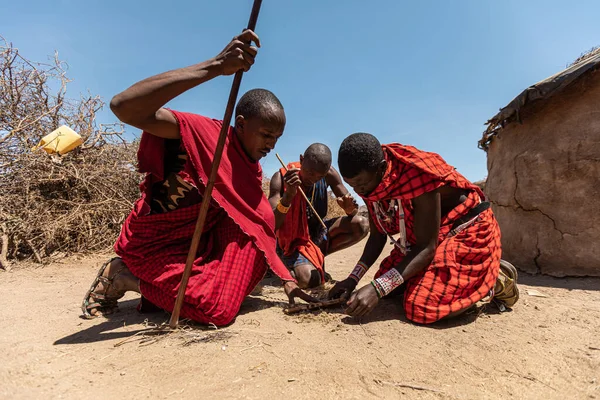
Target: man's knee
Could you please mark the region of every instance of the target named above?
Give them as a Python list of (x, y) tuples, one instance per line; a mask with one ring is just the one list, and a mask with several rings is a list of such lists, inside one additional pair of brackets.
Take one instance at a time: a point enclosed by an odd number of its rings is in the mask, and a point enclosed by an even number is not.
[(314, 266), (306, 264), (298, 266), (294, 269), (295, 276), (298, 282), (298, 286), (303, 289), (308, 288), (313, 288), (319, 286), (321, 283), (321, 277), (319, 272)]
[(354, 232), (359, 239), (363, 239), (369, 232), (369, 222), (367, 218), (358, 215), (353, 217)]

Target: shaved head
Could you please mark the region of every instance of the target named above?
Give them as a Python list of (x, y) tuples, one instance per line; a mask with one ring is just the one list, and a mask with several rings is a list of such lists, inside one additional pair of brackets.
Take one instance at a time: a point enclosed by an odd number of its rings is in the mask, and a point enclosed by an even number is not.
[(252, 118), (263, 118), (267, 115), (274, 112), (283, 112), (283, 106), (279, 100), (271, 91), (264, 89), (252, 89), (245, 93), (238, 101), (235, 111), (235, 116), (240, 115), (247, 119)]
[(341, 144), (338, 154), (338, 164), (341, 175), (345, 178), (353, 178), (363, 171), (374, 173), (379, 167), (381, 163), (385, 158), (381, 144), (375, 136), (367, 133), (356, 133), (347, 137)]
[(303, 158), (306, 163), (313, 169), (318, 171), (327, 172), (331, 166), (332, 160), (332, 155), (330, 149), (325, 145), (321, 143), (314, 143), (309, 146), (304, 153)]

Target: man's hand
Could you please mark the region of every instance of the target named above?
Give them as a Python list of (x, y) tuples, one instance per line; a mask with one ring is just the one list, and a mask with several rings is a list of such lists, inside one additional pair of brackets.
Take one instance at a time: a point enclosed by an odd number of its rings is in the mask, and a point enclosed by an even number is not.
[(333, 299), (341, 297), (346, 298), (350, 297), (351, 294), (356, 287), (357, 284), (356, 281), (350, 278), (347, 278), (344, 280), (336, 283), (333, 288), (329, 290), (328, 297), (329, 299)]
[(348, 307), (346, 310), (347, 314), (354, 317), (361, 317), (366, 315), (372, 311), (378, 303), (379, 299), (374, 287), (370, 284), (363, 287), (357, 291), (353, 293), (347, 303)]
[(294, 282), (290, 281), (286, 281), (284, 284), (284, 288), (285, 292), (288, 297), (289, 303), (291, 306), (295, 305), (295, 298), (299, 298), (309, 303), (319, 302), (319, 300), (309, 295), (300, 289), (298, 285)]
[(302, 183), (299, 176), (300, 169), (296, 168), (292, 168), (287, 171), (283, 178), (285, 189), (284, 196), (283, 196), (285, 204), (289, 205), (295, 196), (299, 187), (300, 187)]
[[(224, 50), (215, 57), (215, 59), (220, 65), (222, 75), (230, 75), (242, 70), (246, 73), (254, 63), (260, 43), (258, 36), (251, 30), (246, 30), (239, 35), (233, 38), (231, 42), (226, 46)], [(251, 41), (255, 43), (256, 47), (251, 45)]]
[(358, 211), (358, 205), (356, 201), (349, 192), (347, 194), (341, 197), (336, 198), (337, 204), (344, 210), (347, 215), (355, 215)]

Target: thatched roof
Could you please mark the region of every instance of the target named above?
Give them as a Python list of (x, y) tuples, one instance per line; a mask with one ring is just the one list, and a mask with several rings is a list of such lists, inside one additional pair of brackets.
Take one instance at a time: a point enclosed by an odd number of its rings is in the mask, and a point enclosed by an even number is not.
[(520, 111), (531, 103), (545, 100), (556, 94), (586, 74), (599, 68), (600, 66), (600, 48), (596, 47), (578, 57), (575, 61), (564, 70), (527, 88), (516, 97), (496, 115), (486, 122), (487, 128), (479, 142), (479, 147), (487, 151), (489, 144), (500, 130), (509, 123), (516, 121), (520, 122)]

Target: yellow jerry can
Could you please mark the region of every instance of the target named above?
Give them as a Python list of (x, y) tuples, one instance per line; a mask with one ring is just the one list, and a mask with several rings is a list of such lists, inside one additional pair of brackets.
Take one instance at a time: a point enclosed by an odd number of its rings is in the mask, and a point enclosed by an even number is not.
[(56, 154), (62, 155), (71, 151), (83, 143), (81, 136), (72, 129), (67, 126), (63, 125), (41, 139), (40, 143), (31, 150), (34, 151), (41, 148), (49, 154)]

